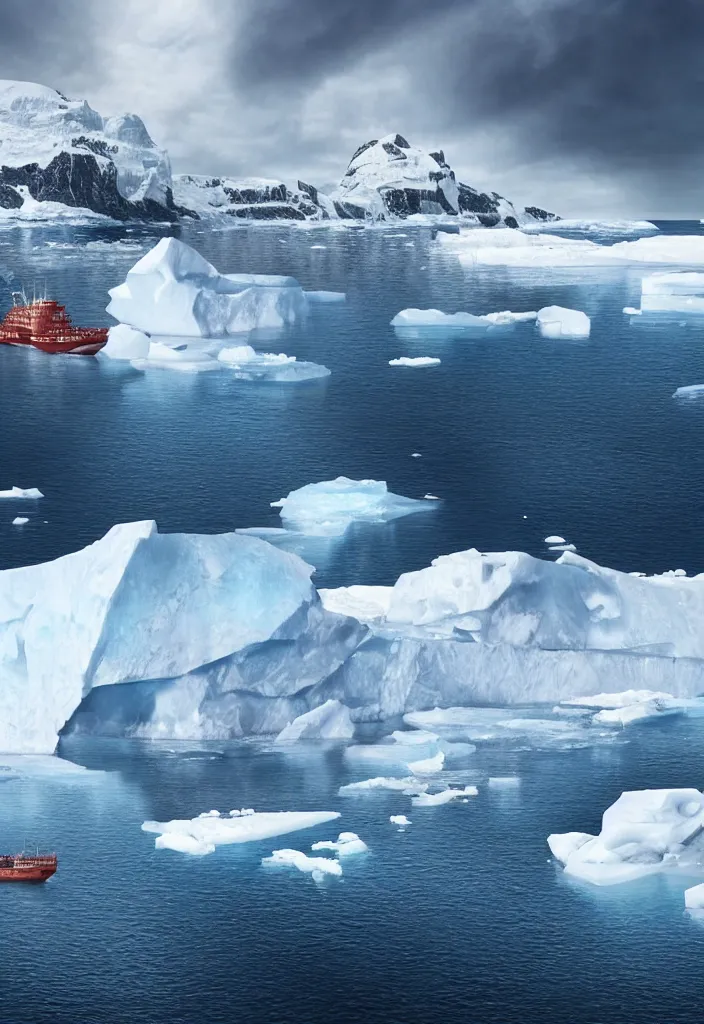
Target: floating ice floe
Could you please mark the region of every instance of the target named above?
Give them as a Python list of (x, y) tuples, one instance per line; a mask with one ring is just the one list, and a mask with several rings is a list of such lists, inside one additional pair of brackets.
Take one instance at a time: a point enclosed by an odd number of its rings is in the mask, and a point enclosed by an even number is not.
[[(570, 232), (587, 234), (612, 235), (618, 236), (627, 234), (642, 235), (656, 234), (660, 232), (656, 225), (648, 221), (634, 221), (621, 219), (601, 220), (562, 218), (555, 221), (550, 222), (550, 232), (557, 235)], [(539, 223), (532, 225), (523, 225), (522, 230), (527, 233), (541, 232), (544, 228), (544, 224)]]
[(472, 266), (477, 264), (534, 268), (543, 267), (555, 267), (614, 266), (632, 263), (704, 265), (704, 236), (679, 236), (657, 235), (609, 244), (600, 244), (588, 239), (572, 239), (553, 233), (535, 233), (504, 228), (474, 228), (461, 230), (459, 234), (438, 234), (438, 240), (447, 252), (456, 254), (462, 264)]
[(339, 861), (324, 857), (311, 857), (300, 851), (292, 849), (282, 849), (273, 851), (272, 855), (262, 859), (262, 865), (275, 868), (294, 868), (300, 872), (312, 874), (312, 877), (328, 875), (339, 877), (343, 874), (342, 867)]
[(547, 839), (554, 857), (563, 863), (566, 873), (598, 885), (605, 885), (626, 882), (660, 871), (680, 869), (692, 873), (704, 872), (704, 796), (698, 790), (682, 788), (625, 792), (603, 815), (601, 832), (597, 837), (582, 833), (554, 834)]
[(99, 781), (106, 774), (102, 770), (90, 769), (58, 756), (46, 755), (22, 754), (6, 754), (0, 753), (0, 780), (24, 777), (40, 778), (48, 782), (67, 783), (89, 781)]
[(484, 315), (476, 315), (464, 312), (448, 314), (436, 309), (422, 309), (409, 308), (401, 311), (391, 320), (391, 326), (398, 329), (439, 329), (454, 331), (462, 331), (476, 329), (485, 330), (493, 326), (504, 326), (536, 319), (536, 312), (517, 313), (509, 311), (496, 312)]
[(442, 806), (456, 799), (462, 799), (478, 795), (478, 788), (473, 785), (469, 785), (462, 788), (448, 788), (436, 793), (425, 793), (412, 797), (411, 802), (413, 806), (421, 808), (426, 807)]
[(346, 477), (339, 477), (333, 480), (309, 484), (289, 493), (286, 497), (271, 503), (272, 507), (280, 507), (282, 522), (286, 528), (310, 536), (341, 536), (354, 521), (384, 522), (413, 513), (427, 510), (432, 507), (426, 502), (397, 495), (389, 491), (384, 481), (366, 480), (353, 480)]
[(191, 247), (175, 238), (164, 238), (131, 268), (124, 283), (110, 290), (111, 301), (106, 309), (115, 319), (148, 334), (196, 337), (223, 337), (260, 328), (277, 328), (296, 322), (306, 313), (308, 303), (304, 292), (295, 278), (269, 275), (222, 275)]
[(642, 309), (638, 308), (627, 306), (623, 308), (623, 313), (627, 315), (633, 316), (642, 315)]
[(699, 384), (695, 385), (690, 385), (677, 388), (672, 397), (675, 398), (696, 398), (704, 394), (704, 384)]
[(576, 552), (577, 550), (576, 546), (571, 543), (562, 543), (560, 544), (554, 544), (549, 546), (549, 552)]
[(351, 832), (344, 832), (339, 834), (337, 841), (320, 841), (313, 843), (311, 848), (313, 852), (328, 850), (336, 852), (339, 857), (343, 857), (361, 854), (369, 851), (367, 844), (355, 833)]
[(506, 788), (515, 788), (520, 786), (521, 781), (519, 777), (515, 776), (502, 776), (500, 777), (490, 777), (488, 780), (488, 786), (491, 788), (497, 788), (501, 789)]
[(206, 855), (220, 845), (258, 841), (323, 824), (340, 817), (339, 812), (316, 811), (312, 812), (255, 812), (246, 815), (218, 817), (211, 813), (191, 819), (177, 819), (166, 822), (146, 821), (142, 824), (142, 831), (158, 834), (155, 844), (157, 849), (169, 848), (196, 855)]
[(144, 370), (156, 369), (177, 371), (187, 373), (196, 373), (222, 370), (222, 365), (208, 353), (188, 345), (151, 339), (146, 357), (130, 359), (131, 364), (135, 369)]
[(537, 322), (541, 335), (546, 338), (555, 339), (579, 339), (589, 337), (591, 327), (590, 318), (583, 312), (554, 305), (554, 306), (545, 307), (538, 311)]
[(395, 824), (399, 826), (407, 826), (413, 823), (411, 821), (407, 816), (403, 814), (397, 815), (391, 815), (389, 818), (390, 823)]
[(12, 521), (11, 525), (19, 526), (27, 524), (29, 521), (29, 517), (15, 517)]
[(644, 277), (641, 283), (641, 312), (674, 312), (680, 314), (704, 314), (704, 272), (684, 272), (682, 273), (656, 273)]
[[(327, 304), (343, 302), (346, 300), (346, 293), (341, 292), (327, 291), (306, 291), (305, 295), (309, 302), (317, 304)], [(324, 247), (312, 247), (315, 248), (326, 248)]]
[(547, 545), (557, 545), (566, 544), (566, 539), (558, 535), (551, 535), (546, 537), (544, 541)]
[(323, 704), (299, 716), (282, 730), (276, 738), (276, 743), (284, 743), (302, 740), (316, 740), (349, 739), (354, 735), (354, 726), (351, 720), (349, 709), (338, 700), (330, 699)]
[(423, 367), (435, 365), (439, 365), (441, 362), (440, 358), (430, 357), (400, 357), (395, 359), (389, 360), (389, 365), (392, 366), (419, 367)]
[(239, 379), (252, 380), (264, 380), (280, 382), (294, 382), (322, 378), (330, 375), (330, 370), (323, 365), (305, 361), (298, 361), (296, 357), (283, 354), (267, 353), (257, 353), (249, 344), (235, 347), (227, 347), (220, 350), (217, 357), (219, 362), (232, 371), (233, 375)]
[(340, 786), (339, 795), (360, 792), (364, 793), (372, 791), (378, 791), (399, 792), (407, 796), (417, 795), (426, 791), (430, 784), (411, 777), (402, 778), (384, 777), (376, 777), (369, 779)]
[(0, 499), (36, 499), (44, 497), (43, 493), (37, 488), (22, 488), (14, 486), (7, 490), (0, 490)]
[(622, 727), (639, 722), (687, 712), (698, 713), (704, 712), (704, 701), (700, 698), (676, 698), (671, 694), (659, 691), (641, 690), (629, 690), (616, 693), (603, 693), (592, 696), (574, 698), (562, 702), (562, 704), (598, 710), (593, 719), (596, 724)]

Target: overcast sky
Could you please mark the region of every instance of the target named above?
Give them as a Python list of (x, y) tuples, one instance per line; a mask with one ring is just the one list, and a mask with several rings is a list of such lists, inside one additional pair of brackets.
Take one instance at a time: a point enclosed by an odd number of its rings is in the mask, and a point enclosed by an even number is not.
[(534, 203), (570, 216), (704, 217), (704, 0), (116, 0), (0, 0), (0, 77), (37, 81), (86, 100), (104, 115), (133, 111), (143, 118), (154, 140), (170, 152), (175, 171), (306, 179), (318, 185), (339, 180), (358, 144), (397, 130), (418, 146), (443, 149), (459, 178), (476, 187), (499, 191), (519, 204)]

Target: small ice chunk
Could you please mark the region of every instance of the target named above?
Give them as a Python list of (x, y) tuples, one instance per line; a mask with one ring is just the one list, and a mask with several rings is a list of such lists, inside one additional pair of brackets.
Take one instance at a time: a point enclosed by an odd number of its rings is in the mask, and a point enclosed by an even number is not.
[(352, 522), (359, 521), (374, 522), (384, 522), (413, 513), (428, 510), (432, 506), (421, 501), (394, 494), (388, 490), (386, 482), (373, 480), (354, 480), (342, 476), (335, 479), (309, 484), (289, 493), (286, 497), (271, 503), (273, 507), (280, 507), (282, 521), (287, 528), (311, 536), (341, 536)]
[(337, 841), (323, 841), (315, 842), (310, 849), (314, 852), (324, 850), (330, 850), (336, 852), (339, 857), (343, 857), (368, 852), (368, 846), (356, 833), (350, 832), (344, 832), (339, 834)]
[(428, 500), (437, 501), (441, 500), (438, 496), (428, 493), (427, 492), (424, 496), (424, 500)]
[(25, 517), (17, 516), (12, 521), (12, 525), (24, 525), (29, 522), (29, 518)]
[(327, 249), (327, 245), (318, 244), (316, 244), (309, 247), (313, 250), (323, 250)]
[(409, 769), (415, 774), (432, 774), (441, 771), (444, 765), (445, 754), (441, 751), (431, 757), (413, 762), (408, 763)]
[(454, 800), (478, 795), (478, 788), (472, 784), (459, 789), (448, 788), (437, 793), (424, 793), (412, 798), (412, 805), (418, 807), (425, 807), (442, 806)]
[(550, 849), (554, 857), (564, 865), (573, 852), (595, 837), (590, 834), (578, 832), (570, 832), (562, 834), (553, 834), (549, 836), (547, 841)]
[(237, 379), (259, 381), (270, 381), (284, 383), (315, 379), (331, 375), (329, 369), (321, 364), (297, 360), (295, 356), (289, 356), (284, 353), (258, 353), (248, 344), (223, 348), (219, 352), (217, 358), (219, 362), (229, 368)]
[(432, 732), (420, 729), (416, 730), (396, 730), (390, 734), (390, 739), (394, 742), (409, 745), (424, 745), (436, 743), (439, 739), (438, 735)]
[(323, 704), (299, 716), (283, 729), (276, 738), (276, 743), (284, 743), (302, 740), (326, 740), (349, 739), (354, 736), (354, 726), (351, 719), (349, 709), (337, 699), (330, 699)]
[(686, 386), (678, 387), (673, 394), (672, 398), (685, 397), (695, 397), (704, 394), (704, 384), (695, 384)]
[(572, 552), (576, 552), (577, 549), (575, 545), (570, 543), (564, 543), (562, 544), (552, 545), (549, 547), (549, 551)]
[(22, 488), (14, 486), (7, 490), (0, 490), (0, 499), (36, 499), (44, 497), (43, 493), (37, 488)]
[(627, 315), (642, 315), (642, 309), (633, 307), (627, 306), (623, 308), (623, 313)]
[(504, 788), (520, 786), (521, 781), (519, 777), (515, 776), (504, 776), (500, 777), (490, 777), (488, 780), (488, 784), (490, 788)]
[(291, 867), (301, 872), (311, 874), (315, 877), (316, 873), (340, 877), (343, 872), (339, 861), (324, 857), (311, 857), (300, 851), (291, 849), (281, 849), (273, 851), (272, 855), (262, 859), (262, 865), (276, 868)]
[(377, 777), (340, 786), (339, 795), (355, 792), (382, 791), (400, 792), (406, 795), (416, 795), (427, 791), (428, 783), (419, 781), (413, 777), (398, 778), (390, 777)]
[(686, 909), (697, 911), (704, 911), (704, 884), (700, 884), (685, 890), (684, 896)]
[(421, 453), (415, 452), (411, 454), (411, 457), (415, 458), (419, 458), (422, 457)]
[(389, 360), (389, 366), (420, 367), (425, 367), (441, 364), (440, 358), (418, 356), (420, 357), (401, 357)]
[(542, 336), (551, 339), (558, 339), (562, 338), (571, 339), (587, 338), (590, 334), (590, 319), (584, 312), (554, 305), (542, 308), (537, 315), (537, 324)]
[(544, 542), (549, 545), (566, 544), (566, 539), (558, 535), (551, 535), (546, 537)]
[(389, 819), (390, 823), (395, 824), (401, 826), (406, 826), (412, 823), (410, 819), (408, 819), (406, 815), (401, 814), (399, 815), (391, 815)]
[(100, 352), (99, 356), (117, 360), (124, 360), (143, 359), (148, 357), (150, 345), (150, 341), (147, 335), (126, 324), (116, 324), (109, 329), (107, 343)]
[(486, 329), (489, 323), (483, 317), (464, 312), (448, 314), (436, 309), (430, 309), (424, 310), (412, 308), (401, 310), (392, 320), (390, 325), (396, 328), (448, 329), (463, 330), (475, 328)]

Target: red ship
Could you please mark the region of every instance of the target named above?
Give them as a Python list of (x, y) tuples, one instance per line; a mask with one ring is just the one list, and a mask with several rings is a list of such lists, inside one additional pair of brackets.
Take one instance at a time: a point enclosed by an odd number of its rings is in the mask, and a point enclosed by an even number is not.
[(23, 854), (14, 855), (0, 855), (0, 882), (31, 882), (40, 883), (45, 881), (57, 871), (57, 854)]
[(15, 345), (29, 345), (51, 354), (62, 353), (76, 355), (94, 355), (107, 343), (108, 328), (81, 328), (73, 325), (64, 307), (53, 300), (41, 299), (27, 300), (23, 293), (13, 293), (13, 305), (0, 326), (0, 343)]

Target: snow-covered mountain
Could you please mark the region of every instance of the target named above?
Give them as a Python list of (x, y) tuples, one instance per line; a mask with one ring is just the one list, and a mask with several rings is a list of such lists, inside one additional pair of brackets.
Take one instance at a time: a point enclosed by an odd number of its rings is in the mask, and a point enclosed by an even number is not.
[(464, 215), (485, 226), (494, 226), (502, 222), (513, 228), (525, 223), (558, 219), (555, 215), (536, 207), (517, 210), (508, 200), (496, 193), (482, 193), (467, 185), (456, 181), (455, 173), (448, 164), (443, 151), (426, 152), (410, 145), (403, 136), (396, 134), (367, 142), (357, 149), (343, 178), (331, 195), (338, 216), (362, 219), (386, 219), (390, 216), (406, 217), (415, 214), (437, 214)]
[(374, 221), (420, 214), (461, 216), (488, 227), (503, 223), (511, 228), (556, 217), (536, 207), (519, 210), (497, 193), (482, 193), (457, 180), (442, 151), (427, 152), (412, 146), (399, 134), (365, 143), (356, 151), (340, 184), (329, 194), (301, 181), (292, 187), (277, 179), (217, 177), (183, 174), (172, 176), (168, 154), (154, 144), (142, 120), (135, 113), (105, 118), (82, 100), (73, 100), (54, 89), (34, 83), (0, 80), (0, 208), (34, 219), (56, 219), (72, 209), (119, 219), (175, 221), (182, 217), (211, 219), (223, 216), (255, 220), (324, 220), (342, 218)]
[(242, 219), (265, 220), (317, 220), (337, 216), (332, 202), (312, 186), (299, 181), (297, 189), (291, 189), (284, 183), (275, 179), (253, 178), (210, 177), (199, 175), (182, 174), (173, 176), (173, 193), (175, 202), (205, 218), (224, 214)]
[(154, 144), (140, 118), (133, 114), (104, 118), (83, 100), (71, 100), (58, 91), (39, 84), (0, 80), (0, 208), (20, 210), (28, 197), (31, 202), (59, 203), (67, 207), (85, 209), (117, 219), (176, 220), (180, 212), (174, 205), (171, 189), (171, 171), (168, 155)]

